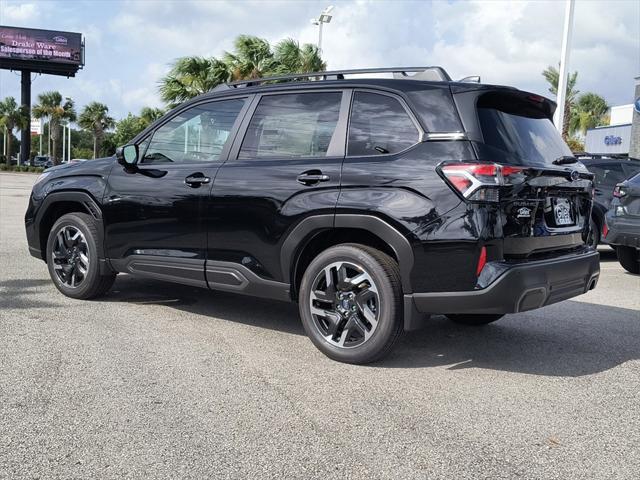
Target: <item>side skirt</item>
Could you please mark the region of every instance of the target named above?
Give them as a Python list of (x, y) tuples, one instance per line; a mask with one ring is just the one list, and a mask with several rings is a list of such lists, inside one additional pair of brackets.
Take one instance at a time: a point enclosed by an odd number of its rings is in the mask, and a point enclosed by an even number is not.
[(110, 260), (111, 267), (120, 272), (127, 273), (140, 277), (177, 283), (215, 290), (225, 291), (259, 297), (285, 301), (291, 301), (289, 284), (262, 278), (243, 265), (231, 262), (209, 261), (198, 259), (172, 258), (149, 255), (133, 255), (122, 259)]

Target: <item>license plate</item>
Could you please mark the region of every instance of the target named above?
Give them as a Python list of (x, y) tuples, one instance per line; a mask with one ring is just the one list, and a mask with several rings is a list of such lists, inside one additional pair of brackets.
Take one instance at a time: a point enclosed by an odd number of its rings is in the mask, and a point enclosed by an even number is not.
[(571, 204), (569, 199), (563, 198), (555, 198), (553, 208), (556, 225), (563, 226), (569, 225), (573, 225), (572, 213)]

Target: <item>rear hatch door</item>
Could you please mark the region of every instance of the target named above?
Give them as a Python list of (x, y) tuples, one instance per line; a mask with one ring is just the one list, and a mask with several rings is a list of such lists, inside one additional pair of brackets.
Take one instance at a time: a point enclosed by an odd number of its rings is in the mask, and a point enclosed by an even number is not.
[(512, 257), (528, 257), (532, 255), (575, 248), (583, 246), (588, 234), (593, 192), (592, 175), (576, 159), (552, 123), (555, 103), (541, 96), (505, 87), (486, 87), (473, 90), (465, 86), (458, 92), (452, 87), (466, 131), (480, 161), (502, 165), (503, 176), (499, 190), (499, 205), (505, 258)]

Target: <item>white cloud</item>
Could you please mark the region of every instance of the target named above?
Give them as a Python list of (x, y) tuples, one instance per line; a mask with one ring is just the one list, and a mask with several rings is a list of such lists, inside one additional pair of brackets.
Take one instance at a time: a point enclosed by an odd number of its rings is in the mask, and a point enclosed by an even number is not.
[(30, 21), (35, 18), (38, 12), (35, 3), (9, 4), (5, 4), (4, 2), (0, 2), (0, 23), (10, 25), (14, 25), (23, 26), (24, 22)]
[[(34, 85), (34, 99), (38, 92), (55, 88), (76, 99), (79, 106), (92, 100), (105, 102), (117, 118), (146, 105), (158, 105), (157, 82), (177, 57), (187, 55), (219, 55), (232, 47), (233, 39), (240, 33), (254, 34), (274, 42), (288, 37), (315, 44), (319, 31), (308, 21), (330, 3), (335, 3), (333, 21), (324, 27), (324, 55), (330, 68), (351, 68), (440, 64), (456, 78), (479, 73), (485, 82), (510, 85), (548, 95), (547, 87), (540, 73), (546, 66), (558, 64), (565, 2), (551, 1), (483, 1), (427, 2), (347, 0), (338, 2), (316, 1), (244, 1), (216, 0), (89, 2), (72, 3), (58, 2), (24, 3), (2, 0), (2, 22), (42, 28), (83, 31), (87, 42), (87, 64), (74, 80), (42, 75)], [(640, 1), (577, 0), (570, 69), (579, 71), (578, 89), (599, 92), (612, 104), (629, 103), (633, 97), (634, 76), (640, 75)], [(14, 74), (3, 71), (0, 75), (0, 95), (19, 95), (19, 85)]]

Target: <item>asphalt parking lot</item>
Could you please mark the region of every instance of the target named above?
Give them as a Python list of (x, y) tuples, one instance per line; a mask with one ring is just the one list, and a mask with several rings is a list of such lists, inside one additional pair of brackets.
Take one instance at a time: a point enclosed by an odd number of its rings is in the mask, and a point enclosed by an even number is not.
[(28, 255), (22, 220), (34, 175), (1, 173), (0, 184), (0, 478), (360, 478), (499, 479), (637, 478), (640, 471), (640, 277), (624, 273), (611, 250), (603, 249), (601, 278), (597, 289), (582, 297), (524, 314), (510, 316), (485, 328), (460, 327), (441, 317), (432, 318), (423, 330), (407, 334), (388, 359), (372, 366), (361, 367), (338, 364), (326, 358), (306, 339), (293, 305), (119, 276), (110, 295), (98, 301), (84, 302), (62, 297), (50, 282), (45, 264)]

